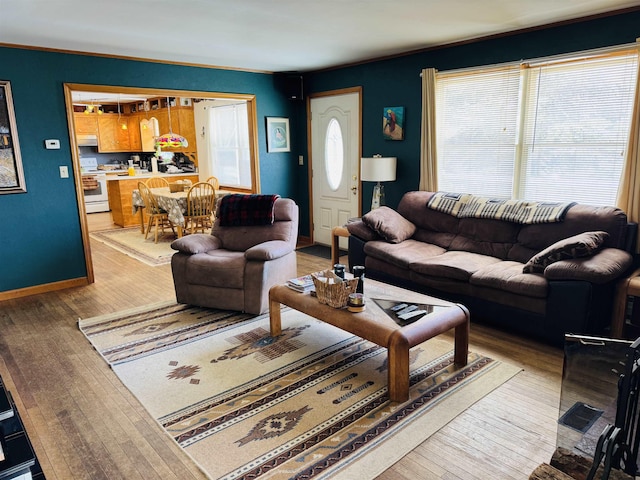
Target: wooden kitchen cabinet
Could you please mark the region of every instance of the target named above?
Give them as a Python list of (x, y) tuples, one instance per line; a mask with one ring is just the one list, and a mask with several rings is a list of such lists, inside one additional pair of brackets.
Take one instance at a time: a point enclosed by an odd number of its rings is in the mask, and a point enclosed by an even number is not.
[(129, 143), (131, 152), (132, 151), (138, 152), (142, 151), (142, 143), (140, 126), (141, 114), (132, 114), (127, 117), (128, 123)]
[[(168, 114), (167, 109), (163, 107), (163, 109), (154, 110), (149, 112), (150, 117), (154, 117), (158, 120), (159, 134), (162, 135), (168, 133), (170, 129)], [(174, 123), (173, 114), (174, 113), (172, 110), (172, 120), (171, 125), (174, 129), (177, 125), (177, 123)]]
[(115, 114), (104, 114), (98, 118), (98, 152), (114, 152), (131, 151), (130, 144), (128, 128), (122, 130), (121, 125), (123, 121), (127, 125), (127, 117)]
[[(189, 107), (178, 107), (176, 111), (179, 122), (179, 128), (178, 133), (187, 139), (188, 143), (188, 147), (176, 149), (176, 151), (180, 151), (184, 153), (196, 150), (196, 129), (193, 108)], [(172, 109), (172, 115), (174, 110)]]
[(98, 135), (98, 124), (97, 115), (95, 114), (74, 113), (74, 121), (76, 133), (78, 135)]

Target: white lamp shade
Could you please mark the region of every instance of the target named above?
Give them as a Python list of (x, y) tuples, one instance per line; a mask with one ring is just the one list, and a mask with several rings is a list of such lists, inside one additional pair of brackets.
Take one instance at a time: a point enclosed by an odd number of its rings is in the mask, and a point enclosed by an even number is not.
[(396, 171), (397, 157), (363, 157), (361, 160), (361, 172), (360, 177), (361, 181), (371, 181), (375, 182), (394, 181), (396, 180)]

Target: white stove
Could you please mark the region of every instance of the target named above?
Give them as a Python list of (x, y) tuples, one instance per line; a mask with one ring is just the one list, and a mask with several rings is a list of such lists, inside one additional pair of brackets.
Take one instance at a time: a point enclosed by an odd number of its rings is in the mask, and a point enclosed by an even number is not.
[(82, 176), (82, 180), (86, 212), (90, 213), (105, 212), (110, 210), (108, 200), (106, 174), (99, 172), (97, 158), (93, 157), (81, 157), (80, 162)]

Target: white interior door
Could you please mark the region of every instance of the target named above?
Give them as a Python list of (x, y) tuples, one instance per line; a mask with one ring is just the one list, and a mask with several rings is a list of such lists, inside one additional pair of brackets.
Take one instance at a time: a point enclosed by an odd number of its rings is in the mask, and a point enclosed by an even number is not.
[[(312, 183), (313, 199), (313, 242), (327, 245), (331, 245), (331, 231), (333, 227), (345, 224), (349, 218), (359, 216), (359, 197), (360, 121), (360, 93), (344, 94), (312, 98), (310, 106), (311, 110)], [(346, 248), (347, 239), (340, 238), (341, 248)]]

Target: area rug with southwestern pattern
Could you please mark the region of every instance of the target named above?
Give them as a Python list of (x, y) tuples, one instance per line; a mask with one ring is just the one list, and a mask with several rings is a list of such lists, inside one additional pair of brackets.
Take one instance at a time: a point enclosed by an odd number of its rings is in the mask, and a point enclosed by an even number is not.
[(470, 352), (468, 366), (459, 369), (453, 365), (452, 336), (444, 334), (411, 349), (410, 399), (403, 403), (389, 403), (387, 389), (387, 350), (289, 308), (282, 309), (282, 336), (270, 337), (268, 315), (258, 316), (172, 304), (162, 304), (78, 321), (79, 327), (125, 385), (211, 479), (351, 478), (360, 480), (374, 478), (478, 400), (519, 372), (519, 368)]
[(165, 235), (159, 234), (158, 243), (155, 243), (155, 239), (154, 230), (148, 233), (147, 240), (139, 227), (131, 227), (127, 228), (119, 228), (89, 233), (91, 238), (97, 240), (114, 249), (150, 266), (164, 265), (170, 263), (172, 255), (176, 253), (170, 246), (176, 237), (169, 228), (165, 228)]

